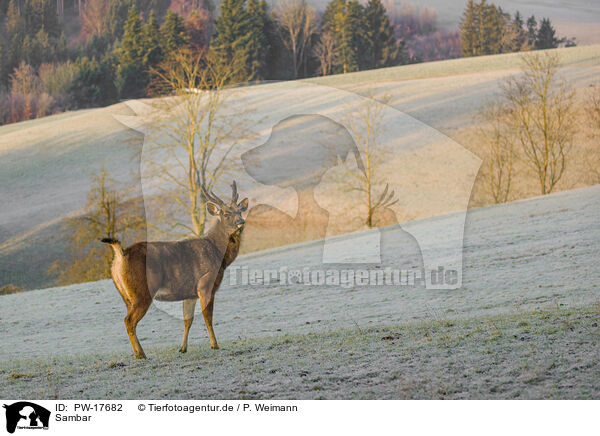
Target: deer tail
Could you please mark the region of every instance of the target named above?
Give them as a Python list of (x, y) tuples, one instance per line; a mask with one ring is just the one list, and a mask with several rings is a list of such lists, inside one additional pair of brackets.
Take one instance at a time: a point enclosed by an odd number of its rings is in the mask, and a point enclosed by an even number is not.
[(115, 255), (119, 255), (121, 256), (123, 255), (123, 251), (121, 243), (118, 239), (112, 238), (104, 238), (100, 240), (102, 241), (100, 242), (105, 243), (111, 246), (115, 253)]

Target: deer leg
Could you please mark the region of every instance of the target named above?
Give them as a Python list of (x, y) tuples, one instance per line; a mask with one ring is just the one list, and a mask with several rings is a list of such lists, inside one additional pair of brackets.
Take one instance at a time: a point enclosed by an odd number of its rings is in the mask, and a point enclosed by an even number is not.
[(211, 300), (206, 306), (202, 304), (203, 309), (202, 312), (207, 328), (211, 344), (211, 349), (219, 349), (215, 335), (213, 329), (212, 323), (212, 319), (214, 300), (212, 297)]
[(147, 311), (151, 303), (151, 298), (147, 301), (139, 302), (136, 304), (128, 306), (128, 312), (124, 320), (130, 341), (136, 358), (145, 360), (146, 356), (138, 339), (136, 333), (136, 327)]
[(210, 272), (202, 276), (198, 284), (197, 293), (200, 300), (201, 308), (202, 312), (207, 328), (211, 344), (211, 348), (215, 349), (219, 349), (213, 329), (212, 324), (212, 319), (215, 288), (215, 274)]
[(183, 338), (181, 347), (179, 351), (184, 354), (187, 350), (188, 337), (189, 331), (193, 322), (194, 317), (194, 313), (197, 299), (188, 299), (183, 301), (184, 330)]

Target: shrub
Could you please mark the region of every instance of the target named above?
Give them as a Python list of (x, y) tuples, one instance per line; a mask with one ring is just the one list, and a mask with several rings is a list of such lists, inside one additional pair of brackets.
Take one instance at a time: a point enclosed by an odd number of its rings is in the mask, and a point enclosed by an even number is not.
[(79, 72), (79, 67), (74, 63), (68, 60), (68, 62), (57, 64), (51, 64), (45, 63), (40, 66), (38, 72), (42, 90), (50, 96), (65, 96), (68, 94), (73, 82), (76, 78)]
[(23, 95), (28, 94), (37, 94), (40, 90), (40, 82), (38, 77), (35, 72), (34, 68), (30, 65), (22, 61), (18, 67), (14, 71), (10, 78), (11, 83), (10, 87), (13, 94), (19, 94)]
[(19, 287), (12, 284), (9, 284), (4, 286), (0, 287), (0, 295), (6, 295), (25, 292), (28, 290), (24, 288), (19, 288)]

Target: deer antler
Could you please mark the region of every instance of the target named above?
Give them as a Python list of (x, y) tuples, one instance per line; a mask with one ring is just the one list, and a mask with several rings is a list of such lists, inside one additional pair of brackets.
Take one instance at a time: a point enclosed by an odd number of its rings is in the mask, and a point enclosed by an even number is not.
[(234, 180), (231, 186), (232, 186), (232, 204), (236, 204), (239, 197), (237, 190), (237, 188), (236, 181)]
[(207, 201), (210, 201), (220, 206), (224, 206), (224, 202), (213, 193), (212, 190), (210, 192), (206, 189), (204, 185), (201, 185), (201, 188), (202, 194)]

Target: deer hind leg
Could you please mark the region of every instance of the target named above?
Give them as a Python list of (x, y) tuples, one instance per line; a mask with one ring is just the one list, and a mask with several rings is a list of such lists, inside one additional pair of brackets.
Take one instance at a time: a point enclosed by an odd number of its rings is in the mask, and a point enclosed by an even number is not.
[(146, 299), (144, 300), (135, 302), (134, 304), (128, 306), (128, 312), (124, 320), (130, 341), (136, 358), (145, 360), (146, 356), (137, 337), (136, 330), (137, 325), (149, 308), (152, 300), (150, 299)]
[(189, 331), (193, 322), (194, 317), (194, 313), (197, 299), (188, 299), (183, 301), (184, 330), (183, 338), (181, 347), (179, 351), (182, 353), (186, 353), (187, 349)]

